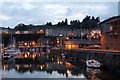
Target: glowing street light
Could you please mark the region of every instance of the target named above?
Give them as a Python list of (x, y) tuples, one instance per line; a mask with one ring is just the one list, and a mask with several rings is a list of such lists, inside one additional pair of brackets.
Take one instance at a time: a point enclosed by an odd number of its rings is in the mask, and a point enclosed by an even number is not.
[(58, 35), (61, 36), (63, 36), (63, 34)]
[(69, 37), (66, 37), (66, 40), (69, 40)]
[(61, 43), (60, 42), (58, 38), (57, 40), (57, 44)]
[(43, 66), (41, 64), (40, 68), (43, 69)]
[(33, 41), (32, 44), (34, 47), (36, 43)]
[(42, 30), (37, 31), (37, 33), (43, 34), (44, 32), (44, 30), (40, 29)]
[(95, 35), (92, 31), (91, 34), (91, 36), (94, 36)]
[(101, 35), (101, 31), (98, 32), (98, 33), (101, 38), (102, 33)]
[(24, 43), (25, 46), (27, 46), (27, 43)]

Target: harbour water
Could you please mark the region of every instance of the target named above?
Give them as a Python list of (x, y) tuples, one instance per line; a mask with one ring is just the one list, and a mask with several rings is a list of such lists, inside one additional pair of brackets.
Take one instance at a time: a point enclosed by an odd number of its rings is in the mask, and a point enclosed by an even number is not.
[(77, 59), (68, 58), (70, 59), (63, 59), (60, 53), (59, 52), (53, 53), (47, 53), (41, 52), (43, 53), (35, 52), (22, 52), (21, 55), (22, 56), (14, 57), (9, 61), (6, 61), (2, 60), (2, 61), (0, 69), (1, 73), (0, 76), (3, 78), (78, 78), (88, 80), (115, 80), (113, 79), (119, 80), (120, 78), (119, 74), (112, 72), (106, 69), (95, 69), (86, 67), (85, 63), (86, 62), (79, 59), (75, 60)]

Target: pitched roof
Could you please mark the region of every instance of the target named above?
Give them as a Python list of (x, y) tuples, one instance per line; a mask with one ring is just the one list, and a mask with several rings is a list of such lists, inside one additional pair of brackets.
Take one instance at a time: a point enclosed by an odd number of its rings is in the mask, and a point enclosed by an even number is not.
[(99, 23), (100, 24), (102, 24), (113, 20), (118, 19), (120, 18), (120, 16), (114, 16), (112, 17), (111, 17)]

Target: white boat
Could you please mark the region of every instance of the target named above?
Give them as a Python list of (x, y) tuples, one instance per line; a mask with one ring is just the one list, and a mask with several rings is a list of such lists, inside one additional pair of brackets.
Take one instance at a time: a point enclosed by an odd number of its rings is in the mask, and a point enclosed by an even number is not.
[(101, 67), (101, 63), (96, 60), (92, 59), (93, 60), (87, 60), (86, 63), (87, 67), (96, 68), (100, 68)]
[(4, 54), (3, 55), (3, 59), (5, 63), (6, 61), (9, 62), (14, 58), (12, 57), (16, 57), (20, 55), (21, 51), (19, 49), (13, 48), (10, 48), (6, 49), (6, 50)]
[(5, 54), (8, 54), (12, 57), (18, 55), (20, 55), (21, 52), (20, 49), (14, 48), (8, 48), (5, 52)]

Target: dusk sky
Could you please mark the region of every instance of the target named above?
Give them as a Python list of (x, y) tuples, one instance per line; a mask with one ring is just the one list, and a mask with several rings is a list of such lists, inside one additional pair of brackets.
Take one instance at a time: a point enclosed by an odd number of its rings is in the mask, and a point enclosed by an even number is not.
[(63, 19), (67, 18), (69, 23), (70, 20), (77, 20), (75, 19), (82, 21), (85, 16), (88, 15), (97, 17), (99, 16), (101, 21), (102, 21), (108, 18), (113, 16), (117, 16), (118, 14), (118, 1), (120, 0), (114, 0), (114, 2), (111, 0), (106, 0), (110, 2), (106, 2), (103, 0), (100, 1), (102, 2), (97, 2), (97, 0), (89, 1), (91, 0), (81, 0), (81, 2), (77, 0), (74, 1), (74, 2), (71, 0), (68, 2), (69, 1), (64, 1), (60, 0), (58, 3), (58, 1), (50, 0), (42, 0), (38, 2), (37, 0), (24, 1), (22, 0), (20, 1), (14, 0), (14, 2), (11, 0), (2, 0), (2, 2), (0, 4), (0, 26), (5, 27), (9, 27), (13, 28), (14, 27), (18, 24), (21, 23), (28, 24), (41, 25), (46, 23), (47, 22), (53, 22), (51, 23), (56, 24), (60, 21), (65, 20)]

